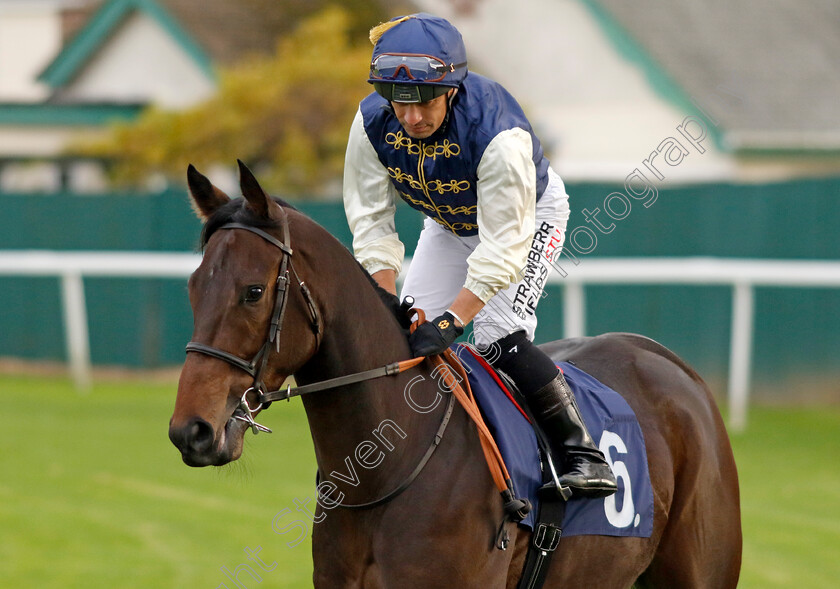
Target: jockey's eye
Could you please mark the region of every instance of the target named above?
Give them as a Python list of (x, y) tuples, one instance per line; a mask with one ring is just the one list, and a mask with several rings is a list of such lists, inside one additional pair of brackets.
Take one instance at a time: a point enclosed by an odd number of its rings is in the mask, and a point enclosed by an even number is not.
[(243, 301), (247, 303), (254, 303), (258, 301), (262, 298), (265, 289), (263, 285), (251, 285), (246, 288), (243, 298)]

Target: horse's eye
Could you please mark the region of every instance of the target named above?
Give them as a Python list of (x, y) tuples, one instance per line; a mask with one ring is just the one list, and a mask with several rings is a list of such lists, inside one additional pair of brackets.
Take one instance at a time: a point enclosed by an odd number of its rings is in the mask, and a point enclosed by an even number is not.
[(244, 297), (244, 302), (252, 303), (256, 302), (260, 300), (264, 293), (264, 287), (261, 285), (252, 285), (247, 287)]

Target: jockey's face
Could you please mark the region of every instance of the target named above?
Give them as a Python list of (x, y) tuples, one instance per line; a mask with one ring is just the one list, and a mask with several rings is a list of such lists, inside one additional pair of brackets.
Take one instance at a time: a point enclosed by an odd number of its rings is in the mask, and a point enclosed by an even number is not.
[(442, 124), (446, 116), (448, 99), (453, 94), (454, 89), (429, 101), (418, 103), (405, 103), (391, 102), (395, 114), (408, 135), (416, 139), (423, 139), (432, 135)]

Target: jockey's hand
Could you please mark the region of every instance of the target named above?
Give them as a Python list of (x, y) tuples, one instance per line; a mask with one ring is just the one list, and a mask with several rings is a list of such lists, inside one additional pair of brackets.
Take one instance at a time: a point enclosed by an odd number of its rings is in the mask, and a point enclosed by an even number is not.
[(414, 357), (434, 355), (442, 353), (464, 332), (464, 328), (456, 325), (456, 321), (450, 312), (446, 312), (430, 322), (426, 322), (418, 326), (409, 337), (409, 343)]

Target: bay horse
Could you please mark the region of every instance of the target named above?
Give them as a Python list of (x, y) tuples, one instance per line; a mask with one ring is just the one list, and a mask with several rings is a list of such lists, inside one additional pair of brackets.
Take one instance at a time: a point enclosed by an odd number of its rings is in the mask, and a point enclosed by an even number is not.
[[(411, 358), (405, 333), (368, 275), (339, 241), (305, 215), (267, 195), (240, 161), (240, 185), (244, 198), (231, 199), (191, 166), (188, 171), (190, 193), (197, 212), (204, 219), (203, 260), (189, 280), (189, 296), (194, 315), (194, 333), (180, 377), (169, 436), (189, 466), (223, 465), (240, 457), (246, 430), (263, 428), (252, 419), (261, 409), (259, 392), (276, 389), (290, 374), (303, 387)], [(431, 365), (424, 362), (399, 374), (337, 386), (302, 396), (321, 480), (312, 543), (315, 588), (514, 588), (521, 574), (531, 531), (508, 521), (510, 547), (503, 551), (493, 545), (504, 510), (482, 454), (477, 431), (463, 409), (446, 404)], [(621, 394), (636, 413), (644, 436), (654, 500), (654, 522), (651, 537), (574, 536), (561, 538), (544, 586), (548, 588), (598, 587), (731, 588), (738, 583), (742, 545), (737, 471), (726, 431), (710, 391), (696, 372), (669, 350), (649, 339), (629, 333), (561, 340), (542, 346), (557, 361), (570, 361)], [(435, 440), (447, 420), (445, 435)]]

